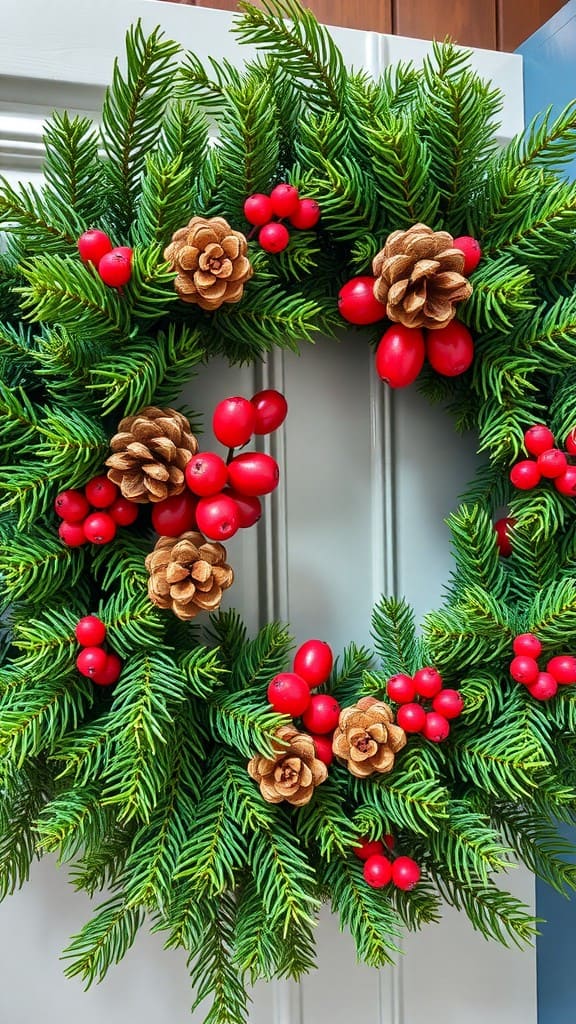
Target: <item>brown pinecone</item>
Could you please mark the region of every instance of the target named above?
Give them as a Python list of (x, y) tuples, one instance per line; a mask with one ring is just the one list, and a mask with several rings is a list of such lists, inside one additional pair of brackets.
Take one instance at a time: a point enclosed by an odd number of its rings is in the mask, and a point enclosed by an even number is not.
[(327, 779), (327, 766), (316, 757), (315, 747), (311, 736), (301, 733), (292, 726), (283, 726), (276, 733), (279, 739), (289, 743), (287, 747), (279, 745), (275, 747), (276, 755), (273, 759), (258, 754), (248, 762), (248, 773), (259, 785), (262, 796), (267, 802), (278, 803), (285, 801), (295, 806), (302, 806), (310, 801), (316, 787)]
[(394, 715), (389, 705), (371, 696), (363, 697), (356, 705), (345, 709), (341, 712), (338, 725), (333, 736), (333, 750), (335, 755), (347, 763), (348, 770), (354, 775), (361, 778), (367, 777), (376, 772), (387, 773), (392, 770), (396, 753), (406, 745), (406, 735), (403, 729), (394, 724)]
[(124, 418), (119, 425), (118, 432), (111, 440), (112, 455), (106, 460), (109, 478), (119, 486), (124, 497), (136, 503), (158, 502), (181, 493), (185, 487), (184, 467), (198, 450), (197, 438), (192, 434), (188, 420), (176, 410), (151, 407), (145, 408), (137, 415)]
[(225, 303), (238, 302), (242, 296), (244, 284), (253, 275), (253, 269), (247, 257), (247, 240), (243, 234), (232, 229), (225, 219), (218, 217), (207, 219), (195, 215), (189, 222), (187, 226), (175, 232), (170, 243), (164, 251), (164, 258), (170, 262), (172, 269), (176, 270), (175, 288), (182, 301), (197, 304), (203, 309), (211, 311)]
[(186, 620), (194, 618), (200, 611), (215, 611), (221, 603), (223, 590), (231, 586), (234, 576), (232, 568), (226, 564), (226, 549), (217, 542), (209, 541), (198, 531), (188, 531), (177, 537), (161, 537), (150, 554), (146, 557), (145, 564), (149, 574), (148, 593), (152, 602), (162, 608), (170, 608), (179, 619)]
[(375, 277), (374, 296), (386, 306), (386, 313), (391, 320), (412, 328), (438, 329), (447, 325), (455, 315), (455, 304), (469, 298), (473, 288), (462, 273), (464, 265), (464, 254), (453, 246), (453, 237), (446, 231), (435, 232), (424, 224), (416, 224), (406, 231), (396, 231), (389, 235), (383, 248), (374, 258), (372, 267)]

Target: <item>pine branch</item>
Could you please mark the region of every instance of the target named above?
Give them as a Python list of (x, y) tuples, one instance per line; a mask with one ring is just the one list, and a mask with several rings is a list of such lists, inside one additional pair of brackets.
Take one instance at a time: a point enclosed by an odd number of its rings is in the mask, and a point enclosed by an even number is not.
[(401, 952), (397, 944), (400, 932), (397, 916), (386, 896), (368, 887), (364, 881), (360, 862), (352, 854), (345, 859), (338, 857), (323, 869), (323, 881), (330, 887), (333, 909), (339, 914), (342, 924), (349, 928), (355, 943), (358, 958), (374, 968), (395, 962), (396, 955)]
[(80, 976), (88, 989), (93, 982), (103, 980), (110, 966), (121, 961), (132, 945), (143, 922), (143, 912), (127, 906), (123, 897), (120, 893), (102, 903), (93, 917), (72, 940), (62, 954), (63, 958), (72, 961), (65, 970), (66, 977)]

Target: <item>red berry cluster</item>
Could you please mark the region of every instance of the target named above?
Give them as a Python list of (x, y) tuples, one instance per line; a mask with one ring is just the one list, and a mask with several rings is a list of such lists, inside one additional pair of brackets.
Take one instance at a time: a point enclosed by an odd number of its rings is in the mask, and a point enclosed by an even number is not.
[(533, 633), (519, 634), (513, 641), (513, 649), (515, 656), (510, 663), (509, 668), (510, 674), (514, 680), (526, 686), (530, 694), (537, 700), (544, 701), (548, 700), (555, 696), (559, 685), (568, 685), (576, 683), (576, 657), (565, 654), (554, 656), (547, 662), (545, 671), (540, 671), (537, 659), (542, 653), (542, 643)]
[(83, 262), (93, 264), (97, 270), (99, 275), (106, 285), (116, 288), (120, 288), (128, 283), (131, 277), (133, 249), (126, 246), (113, 247), (111, 240), (106, 233), (98, 229), (90, 229), (83, 233), (79, 238), (77, 242), (78, 251)]
[(548, 427), (542, 424), (534, 424), (524, 434), (524, 443), (527, 453), (535, 457), (519, 461), (510, 470), (510, 480), (517, 489), (530, 490), (537, 486), (543, 478), (552, 480), (554, 486), (561, 494), (571, 497), (576, 497), (576, 466), (568, 464), (567, 455), (576, 455), (576, 428), (572, 428), (565, 441), (566, 452), (555, 446), (554, 436)]
[(287, 183), (280, 183), (272, 189), (270, 195), (259, 193), (249, 196), (244, 203), (244, 213), (247, 221), (259, 230), (258, 241), (262, 248), (269, 253), (279, 253), (287, 247), (290, 237), (288, 229), (280, 220), (286, 218), (292, 227), (304, 230), (313, 229), (320, 217), (320, 208), (315, 200), (308, 198), (300, 198), (297, 188)]
[(75, 635), (78, 642), (83, 648), (76, 660), (76, 666), (81, 674), (91, 679), (96, 685), (109, 686), (117, 682), (122, 669), (122, 663), (118, 655), (112, 652), (107, 652), (103, 647), (106, 636), (106, 626), (97, 616), (89, 615), (79, 620), (75, 628)]
[(328, 681), (333, 666), (333, 655), (330, 646), (324, 641), (316, 639), (309, 639), (300, 646), (295, 655), (292, 672), (279, 673), (271, 681), (267, 690), (267, 699), (277, 712), (301, 719), (303, 727), (312, 736), (318, 759), (328, 765), (333, 761), (332, 735), (338, 723), (341, 709), (334, 697), (326, 693), (312, 694), (312, 690)]
[(69, 489), (58, 494), (54, 504), (57, 515), (63, 520), (58, 531), (61, 539), (68, 547), (77, 547), (89, 542), (100, 545), (110, 543), (115, 537), (117, 526), (128, 526), (134, 523), (138, 516), (138, 505), (122, 496), (117, 486), (105, 476), (97, 476), (88, 481), (83, 490)]
[[(400, 673), (387, 680), (387, 696), (400, 706), (396, 714), (396, 723), (408, 733), (421, 733), (431, 742), (439, 743), (446, 739), (450, 732), (449, 720), (457, 718), (462, 712), (464, 705), (463, 699), (458, 690), (444, 689), (442, 677), (434, 667), (426, 666), (417, 671), (413, 677)], [(427, 710), (420, 701), (432, 701), (432, 710)]]
[(394, 837), (387, 833), (382, 840), (371, 841), (366, 839), (360, 839), (357, 846), (353, 847), (353, 853), (364, 862), (363, 876), (368, 885), (374, 888), (383, 888), (391, 882), (397, 888), (408, 892), (417, 885), (421, 876), (420, 866), (412, 859), (406, 856), (398, 856), (393, 854), (394, 844)]
[(152, 524), (158, 533), (165, 536), (177, 536), (189, 530), (198, 529), (209, 539), (221, 541), (229, 539), (240, 529), (252, 526), (260, 519), (262, 511), (260, 497), (273, 491), (279, 482), (279, 468), (277, 462), (268, 454), (257, 452), (245, 452), (234, 456), (234, 449), (248, 443), (253, 435), (263, 435), (271, 433), (283, 423), (288, 409), (284, 396), (276, 390), (269, 389), (258, 392), (249, 400), (240, 396), (228, 397), (217, 404), (213, 416), (213, 431), (218, 441), (230, 450), (227, 461), (212, 451), (197, 452), (186, 465), (185, 476), (188, 491), (155, 504), (152, 511)]

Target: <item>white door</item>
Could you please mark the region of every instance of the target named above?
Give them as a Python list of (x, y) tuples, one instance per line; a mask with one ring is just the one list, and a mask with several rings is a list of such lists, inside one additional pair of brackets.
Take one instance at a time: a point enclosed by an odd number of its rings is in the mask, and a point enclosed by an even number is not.
[[(233, 557), (240, 581), (234, 588), (233, 599), (253, 629), (260, 619), (287, 618), (299, 642), (319, 634), (339, 650), (345, 641), (367, 642), (370, 609), (377, 597), (396, 588), (415, 604), (418, 616), (437, 605), (449, 570), (448, 535), (443, 522), (473, 471), (474, 438), (455, 439), (449, 420), (409, 390), (391, 396), (376, 379), (368, 347), (352, 337), (339, 345), (332, 341), (303, 349), (301, 357), (275, 355), (262, 370), (213, 368), (203, 380), (202, 402), (208, 410), (223, 394), (249, 394), (268, 383), (285, 391), (292, 412), (276, 453), (283, 468), (283, 485), (268, 504), (258, 540), (254, 530), (234, 545)], [(442, 923), (406, 940), (406, 954), (400, 967), (379, 972), (356, 964), (352, 944), (326, 912), (318, 930), (319, 970), (298, 986), (282, 983), (259, 987), (254, 994), (253, 1024), (344, 1024), (360, 1018), (364, 1024), (490, 1024), (535, 1024), (535, 955), (490, 945), (473, 932), (466, 918), (448, 910)], [(14, 179), (40, 175), (41, 120), (55, 107), (97, 114), (114, 55), (122, 52), (125, 28), (140, 15), (148, 29), (160, 23), (169, 35), (199, 53), (240, 60), (238, 48), (228, 33), (230, 14), (143, 0), (23, 0), (18, 4), (4, 2), (0, 43), (0, 170)], [(31, 883), (0, 908), (0, 1021), (28, 1024), (40, 1017), (44, 1024), (159, 1024), (187, 1024), (191, 1001), (184, 955), (164, 952), (160, 938), (141, 935), (125, 961), (102, 984), (85, 995), (77, 981), (65, 981), (57, 955), (90, 914), (87, 898), (73, 893), (53, 861), (36, 866)], [(346, 30), (334, 30), (347, 62), (377, 74), (391, 61), (422, 57), (426, 43)], [(521, 60), (516, 56), (478, 51), (473, 63), (505, 91), (503, 138), (510, 137), (522, 124)], [(533, 905), (533, 879), (521, 868), (506, 882), (517, 895)], [(354, 585), (342, 564), (343, 540), (354, 548)]]

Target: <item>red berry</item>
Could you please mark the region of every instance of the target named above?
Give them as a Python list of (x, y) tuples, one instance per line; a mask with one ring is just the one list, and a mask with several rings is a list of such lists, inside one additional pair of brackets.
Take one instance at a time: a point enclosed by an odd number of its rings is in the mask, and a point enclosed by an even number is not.
[(395, 886), (402, 890), (408, 891), (414, 888), (420, 880), (421, 874), (418, 864), (411, 858), (404, 856), (400, 856), (393, 861), (392, 870), (392, 881)]
[(338, 724), (341, 709), (339, 704), (330, 694), (318, 694), (312, 696), (309, 704), (302, 716), (302, 720), (305, 727), (309, 732), (324, 735), (333, 732)]
[(85, 518), (83, 526), (86, 537), (89, 542), (100, 545), (106, 544), (112, 541), (116, 534), (116, 524), (113, 518), (107, 512), (102, 511), (92, 513)]
[(127, 247), (118, 247), (113, 249), (102, 257), (98, 265), (98, 273), (105, 284), (111, 287), (119, 288), (127, 284), (130, 280), (132, 272), (132, 250)]
[(512, 644), (515, 655), (524, 655), (530, 658), (535, 659), (539, 657), (542, 651), (542, 645), (539, 639), (533, 633), (525, 633), (515, 637)]
[(200, 452), (193, 456), (185, 467), (185, 476), (187, 485), (194, 494), (201, 496), (210, 496), (218, 494), (226, 485), (228, 477), (228, 470), (225, 462), (218, 454), (211, 452)]
[(433, 710), (448, 720), (454, 719), (460, 716), (464, 707), (464, 700), (459, 691), (451, 689), (442, 689), (434, 698), (432, 704)]
[(511, 662), (509, 666), (509, 671), (512, 678), (524, 685), (529, 686), (536, 681), (539, 671), (538, 663), (534, 658), (524, 655), (517, 655)]
[(207, 537), (213, 540), (227, 540), (237, 532), (240, 527), (240, 515), (238, 506), (234, 500), (225, 494), (218, 494), (208, 497), (204, 497), (199, 500), (196, 507), (196, 520), (200, 531)]
[(374, 888), (382, 888), (389, 884), (392, 879), (393, 871), (393, 867), (390, 861), (385, 857), (381, 855), (373, 855), (365, 861), (363, 872), (363, 876), (368, 885)]
[(287, 672), (276, 675), (271, 681), (267, 690), (267, 699), (277, 712), (295, 717), (299, 717), (304, 713), (310, 702), (310, 691), (307, 683), (301, 677), (294, 673)]
[(81, 645), (85, 647), (93, 647), (100, 646), (104, 641), (106, 637), (106, 626), (97, 616), (89, 615), (80, 619), (75, 628), (75, 634), (76, 638)]
[(443, 683), (442, 676), (434, 667), (426, 666), (417, 671), (414, 676), (414, 682), (417, 694), (425, 698), (432, 699), (442, 688)]
[(550, 659), (546, 666), (546, 672), (552, 675), (557, 682), (562, 685), (567, 685), (576, 683), (576, 657), (568, 655), (559, 655)]
[(298, 190), (293, 186), (287, 183), (282, 183), (275, 186), (270, 195), (273, 213), (277, 217), (290, 217), (297, 211), (300, 201)]
[(77, 523), (84, 519), (90, 510), (88, 502), (81, 491), (70, 489), (58, 494), (54, 503), (55, 510), (58, 516), (69, 523)]
[(401, 706), (398, 710), (396, 717), (397, 724), (408, 733), (417, 733), (423, 730), (426, 720), (426, 712), (420, 704), (414, 703), (409, 703)]
[(97, 268), (102, 257), (112, 250), (112, 243), (106, 233), (98, 229), (89, 229), (80, 236), (77, 242), (78, 251), (83, 262), (94, 264)]
[(96, 685), (108, 686), (116, 683), (121, 673), (122, 667), (122, 662), (116, 653), (111, 653), (107, 655), (105, 667), (102, 671), (95, 672), (92, 676), (92, 680)]
[(271, 222), (261, 227), (258, 237), (258, 241), (261, 247), (267, 252), (273, 254), (279, 253), (286, 249), (290, 240), (290, 236), (288, 230), (285, 225), (277, 222)]
[(305, 230), (313, 228), (318, 222), (321, 215), (321, 211), (319, 205), (314, 199), (308, 198), (299, 199), (299, 204), (295, 211), (290, 215), (289, 220), (292, 226), (296, 228)]
[(395, 845), (395, 840), (393, 835), (389, 834), (385, 834), (383, 838), (384, 843), (388, 849), (393, 850)]
[(511, 535), (513, 528), (517, 521), (514, 517), (505, 517), (498, 520), (494, 523), (494, 529), (496, 533), (496, 541), (501, 557), (509, 557), (512, 553)]
[(352, 847), (352, 852), (361, 860), (366, 861), (371, 857), (375, 855), (380, 855), (381, 857), (384, 853), (384, 843), (380, 840), (370, 840), (366, 838), (360, 838), (358, 841), (358, 845)]
[(314, 743), (316, 757), (328, 766), (332, 763), (334, 756), (332, 745), (332, 736), (328, 735), (321, 735), (311, 734), (311, 737)]
[(155, 503), (152, 508), (152, 524), (157, 533), (163, 536), (176, 537), (188, 531), (195, 530), (197, 525), (195, 512), (197, 503), (197, 499), (187, 490), (181, 494), (170, 497), (160, 502)]
[(440, 329), (427, 331), (425, 337), (426, 355), (430, 364), (435, 371), (443, 376), (452, 377), (459, 376), (468, 370), (474, 360), (474, 342), (470, 332), (460, 321), (452, 320), (448, 325)]
[(576, 497), (576, 466), (568, 466), (564, 473), (559, 476), (554, 478), (553, 482), (555, 487), (560, 493), (570, 497)]
[(529, 454), (537, 456), (554, 447), (555, 443), (554, 436), (548, 427), (543, 424), (536, 424), (526, 430), (524, 434), (524, 443), (526, 450)]
[(83, 648), (76, 660), (76, 666), (81, 674), (88, 677), (93, 677), (95, 673), (102, 672), (106, 665), (107, 655), (103, 648), (96, 646)]
[(470, 236), (460, 236), (453, 240), (453, 247), (459, 249), (464, 255), (465, 259), (462, 274), (467, 277), (478, 265), (482, 256), (482, 252), (479, 244), (477, 240)]
[(368, 276), (359, 276), (350, 280), (343, 285), (338, 294), (338, 311), (343, 318), (350, 323), (357, 325), (366, 325), (374, 323), (386, 317), (386, 305), (378, 301), (374, 295), (374, 286), (376, 278)]
[(528, 691), (532, 697), (538, 700), (543, 701), (549, 700), (557, 694), (558, 684), (554, 676), (547, 672), (540, 672), (535, 682), (528, 687)]
[(423, 366), (425, 355), (425, 348), (423, 332), (418, 329), (406, 327), (400, 324), (394, 324), (385, 332), (380, 341), (375, 358), (376, 370), (381, 379), (391, 387), (396, 388), (409, 386), (418, 376)]
[(267, 223), (272, 219), (273, 213), (272, 201), (269, 196), (259, 193), (255, 193), (247, 198), (244, 204), (244, 214), (247, 221), (254, 226), (261, 226)]
[(254, 525), (260, 520), (262, 513), (262, 506), (258, 497), (254, 496), (243, 495), (229, 488), (225, 488), (222, 493), (232, 499), (237, 504), (240, 520), (240, 528), (248, 528)]
[(279, 480), (279, 467), (275, 460), (267, 454), (258, 452), (251, 452), (241, 454), (232, 459), (228, 466), (229, 480), (232, 488), (242, 494), (250, 496), (259, 496), (269, 493), (275, 489)]
[(568, 453), (572, 455), (576, 455), (576, 427), (570, 431), (565, 440), (565, 447)]
[(124, 526), (132, 525), (137, 520), (139, 512), (138, 504), (123, 497), (119, 497), (107, 510), (109, 514), (117, 525)]
[(106, 476), (102, 475), (93, 478), (85, 485), (84, 492), (89, 504), (94, 508), (102, 509), (107, 508), (119, 497), (119, 488)]
[(509, 476), (512, 483), (516, 488), (523, 490), (529, 490), (537, 486), (541, 479), (541, 472), (535, 460), (522, 460), (514, 465), (511, 470)]
[(406, 704), (414, 701), (416, 694), (416, 687), (413, 679), (409, 676), (405, 674), (400, 673), (387, 680), (386, 688), (388, 697), (393, 701), (399, 704)]
[(246, 444), (252, 436), (256, 420), (256, 412), (251, 402), (240, 396), (233, 396), (219, 402), (214, 411), (212, 425), (214, 433), (219, 442), (229, 448), (234, 448)]
[(87, 542), (87, 540), (82, 523), (70, 523), (64, 520), (60, 525), (58, 531), (60, 539), (69, 547), (76, 547), (81, 546)]
[(450, 732), (450, 725), (448, 720), (440, 713), (433, 711), (427, 713), (423, 731), (425, 738), (432, 742), (437, 743), (443, 742), (448, 736)]
[(302, 644), (296, 652), (293, 663), (295, 672), (305, 679), (311, 689), (327, 681), (332, 670), (333, 664), (333, 656), (331, 648), (327, 642), (317, 639), (309, 639)]
[(256, 414), (254, 433), (259, 435), (268, 434), (277, 429), (284, 421), (288, 411), (288, 407), (285, 397), (275, 389), (266, 389), (255, 394), (251, 399), (251, 403), (254, 407)]
[(566, 455), (559, 449), (555, 448), (551, 448), (540, 454), (537, 458), (537, 464), (543, 477), (552, 479), (563, 474), (568, 466)]

